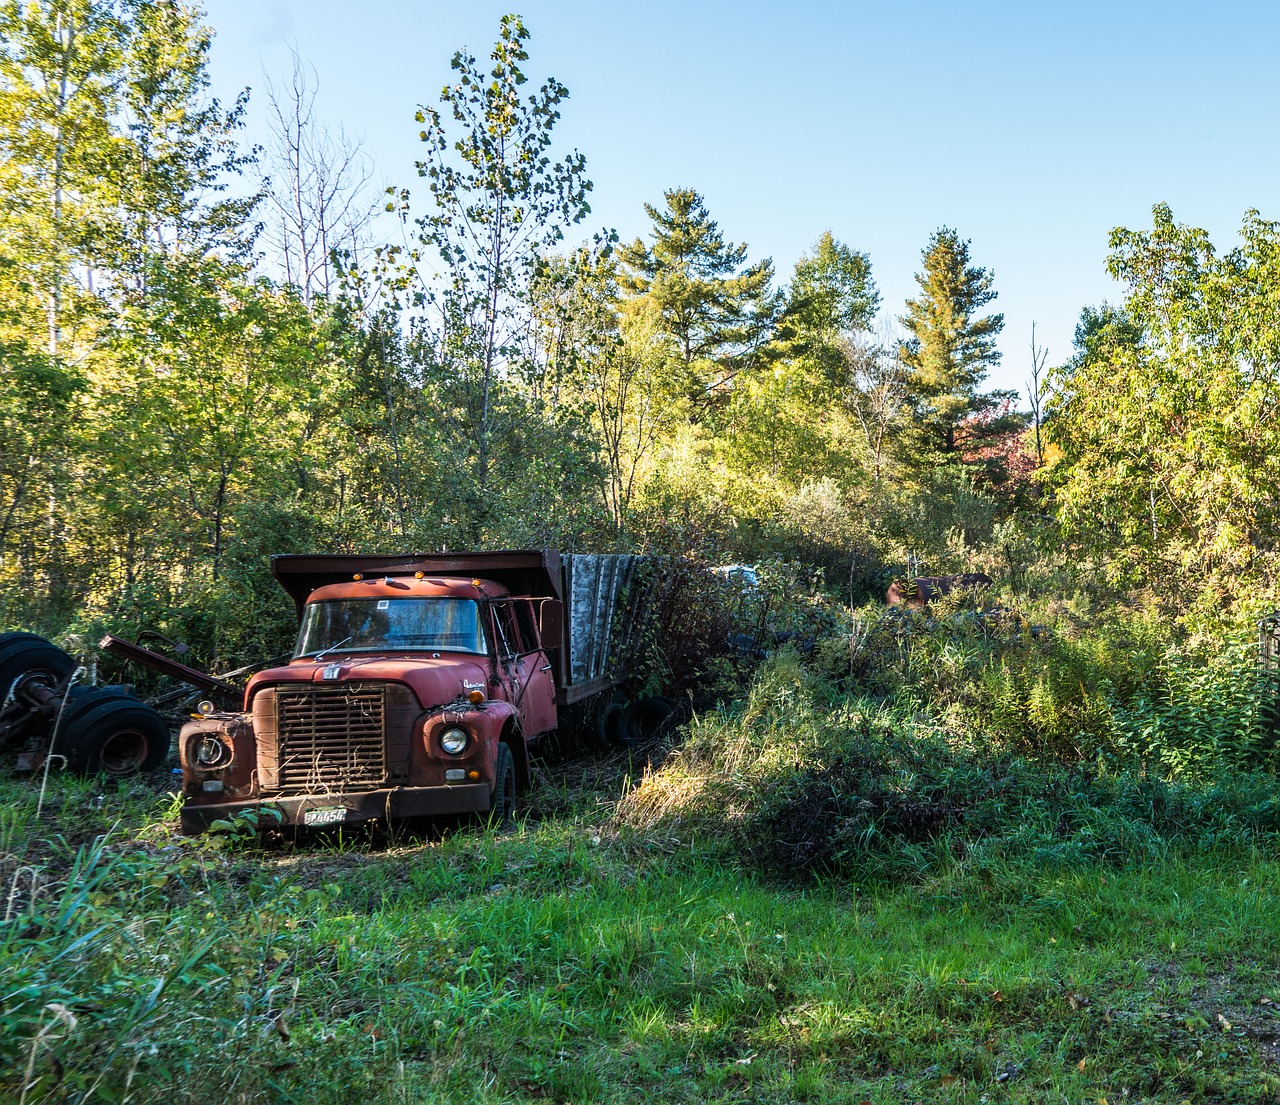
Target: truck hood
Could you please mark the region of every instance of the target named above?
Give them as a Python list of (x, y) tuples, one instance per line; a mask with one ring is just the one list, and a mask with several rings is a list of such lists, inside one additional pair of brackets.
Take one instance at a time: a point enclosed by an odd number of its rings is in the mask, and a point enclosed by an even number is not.
[(455, 656), (433, 658), (377, 655), (327, 658), (318, 663), (309, 659), (257, 673), (247, 686), (245, 702), (247, 710), (254, 694), (264, 686), (285, 683), (311, 682), (332, 683), (348, 681), (389, 681), (402, 683), (410, 687), (423, 708), (428, 709), (465, 698), (472, 690), (479, 690), (489, 698), (490, 682), (487, 668), (483, 663)]

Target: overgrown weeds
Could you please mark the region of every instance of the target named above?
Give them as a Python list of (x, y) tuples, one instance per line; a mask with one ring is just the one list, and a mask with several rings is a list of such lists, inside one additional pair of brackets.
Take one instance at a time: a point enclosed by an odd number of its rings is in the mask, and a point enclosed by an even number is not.
[(1001, 720), (1015, 710), (1007, 699), (987, 706), (990, 729), (962, 737), (944, 708), (941, 722), (927, 711), (940, 700), (975, 708), (966, 680), (980, 681), (983, 670), (963, 659), (945, 670), (949, 650), (972, 651), (1009, 667), (1009, 650), (999, 654), (965, 614), (953, 615), (947, 641), (926, 632), (909, 646), (928, 656), (930, 668), (909, 656), (903, 663), (936, 673), (928, 684), (883, 698), (846, 694), (791, 653), (766, 664), (743, 702), (696, 718), (687, 741), (620, 803), (618, 818), (630, 828), (699, 835), (773, 873), (788, 875), (836, 874), (870, 882), (910, 878), (951, 863), (1040, 862), (1062, 864), (1147, 862), (1178, 849), (1269, 844), (1280, 838), (1280, 807), (1274, 777), (1249, 758), (1257, 748), (1259, 684), (1221, 674), (1246, 661), (1241, 651), (1227, 652), (1221, 666), (1188, 676), (1177, 654), (1164, 654), (1134, 678), (1124, 706), (1115, 682), (1097, 692), (1082, 681), (1073, 704), (1098, 710), (1106, 743), (1096, 742), (1087, 758), (1033, 755), (1036, 744)]
[(1211, 779), (1226, 771), (1274, 768), (1275, 734), (1269, 729), (1267, 712), (1276, 695), (1275, 678), (1259, 671), (1254, 628), (1234, 628), (1218, 636), (1179, 641), (1168, 622), (1151, 613), (1113, 610), (1105, 617), (1081, 618), (1061, 603), (1047, 603), (1030, 613), (964, 594), (932, 604), (928, 612), (864, 610), (850, 638), (826, 642), (818, 669), (844, 692), (910, 703), (960, 740), (985, 745), (998, 754), (1009, 752), (1066, 764), (1090, 764), (1112, 772), (1132, 770), (1186, 780)]
[[(10, 835), (41, 868), (39, 887), (0, 928), (0, 1099), (34, 1102), (388, 1102), (725, 1102), (827, 1102), (1117, 1100), (1270, 1101), (1280, 1088), (1275, 1063), (1277, 868), (1270, 851), (1215, 847), (1216, 836), (1184, 832), (1206, 815), (1134, 790), (1130, 804), (1155, 803), (1147, 819), (1206, 845), (1193, 853), (1147, 851), (1145, 863), (1100, 865), (1093, 850), (1043, 863), (1018, 862), (1018, 839), (983, 856), (955, 849), (900, 886), (837, 878), (793, 889), (753, 877), (707, 835), (690, 848), (687, 820), (679, 833), (618, 833), (607, 822), (615, 779), (563, 797), (556, 816), (506, 836), (470, 831), (382, 849), (315, 847), (213, 849), (174, 838), (172, 814), (132, 789), (93, 794), (81, 782), (57, 776), (42, 820), (21, 787), (0, 791), (20, 828)], [(830, 707), (823, 681), (781, 662), (770, 667), (743, 713), (760, 732), (782, 731), (773, 703), (789, 694), (789, 710)], [(867, 708), (871, 737), (897, 732), (914, 719), (898, 707)], [(1016, 798), (1027, 787), (996, 778)]]

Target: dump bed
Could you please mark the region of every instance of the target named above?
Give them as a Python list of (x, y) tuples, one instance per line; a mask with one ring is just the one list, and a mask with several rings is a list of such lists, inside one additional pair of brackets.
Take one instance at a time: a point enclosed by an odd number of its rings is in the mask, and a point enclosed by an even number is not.
[(648, 588), (640, 581), (640, 568), (647, 558), (628, 554), (561, 554), (554, 550), (515, 550), (485, 553), (327, 554), (273, 556), (271, 573), (294, 600), (299, 617), (310, 593), (319, 586), (350, 581), (356, 573), (369, 577), (423, 574), (438, 577), (483, 578), (505, 586), (514, 595), (559, 600), (564, 620), (560, 648), (551, 653), (558, 703), (573, 703), (608, 689), (626, 672), (640, 642), (646, 614)]
[(627, 554), (566, 554), (561, 560), (566, 652), (558, 680), (558, 701), (567, 705), (608, 689), (629, 670), (640, 643), (648, 612), (648, 591), (639, 574), (646, 557)]

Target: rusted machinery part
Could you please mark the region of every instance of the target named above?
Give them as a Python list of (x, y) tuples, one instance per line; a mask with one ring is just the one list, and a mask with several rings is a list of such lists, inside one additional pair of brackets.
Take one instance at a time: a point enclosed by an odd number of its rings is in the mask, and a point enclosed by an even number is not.
[(77, 665), (74, 658), (60, 648), (38, 635), (22, 632), (0, 633), (0, 692), (6, 704), (13, 696), (15, 682), (21, 678), (39, 676), (46, 687), (54, 687), (64, 682)]
[(99, 642), (100, 648), (173, 677), (229, 703), (238, 704), (242, 698), (242, 689), (224, 680), (207, 674), (164, 655), (108, 633)]
[(6, 744), (13, 739), (45, 730), (53, 717), (70, 678), (76, 667), (76, 662), (69, 654), (38, 635), (22, 632), (0, 634), (0, 744)]
[(910, 582), (899, 579), (892, 582), (886, 594), (886, 605), (903, 605), (916, 609), (924, 609), (930, 601), (941, 596), (946, 596), (959, 589), (979, 590), (993, 585), (992, 578), (983, 573), (965, 573), (945, 576), (917, 577)]
[(103, 773), (120, 776), (153, 769), (165, 760), (170, 746), (169, 729), (161, 718), (123, 686), (85, 687), (73, 683), (76, 659), (50, 642), (32, 633), (16, 632), (0, 635), (0, 682), (4, 695), (0, 737), (22, 732), (52, 737), (57, 746), (35, 753), (41, 761), (47, 755), (62, 756), (70, 770), (77, 773)]
[[(279, 667), (288, 663), (292, 654), (286, 653), (271, 658), (238, 668), (232, 671), (218, 674), (214, 678), (225, 683), (267, 668)], [(148, 703), (157, 710), (191, 699), (199, 692), (200, 688), (193, 688), (186, 683), (176, 689), (148, 699)], [(238, 688), (234, 701), (226, 704), (238, 708), (244, 694)]]

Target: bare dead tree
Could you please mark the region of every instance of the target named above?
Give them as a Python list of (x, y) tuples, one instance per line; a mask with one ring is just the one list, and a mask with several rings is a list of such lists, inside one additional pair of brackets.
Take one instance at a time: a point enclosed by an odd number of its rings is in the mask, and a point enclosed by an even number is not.
[(341, 127), (335, 132), (317, 121), (315, 104), (318, 84), (314, 68), (304, 63), (294, 50), (289, 80), (281, 89), (266, 79), (271, 140), (263, 161), (265, 172), (263, 186), (271, 216), (264, 238), (274, 251), (284, 279), (299, 289), (308, 305), (316, 294), (329, 295), (338, 277), (333, 260), (334, 250), (349, 250), (354, 257), (360, 253), (377, 205), (369, 190), (374, 167), (360, 140), (351, 138)]
[(845, 344), (845, 357), (848, 383), (847, 401), (860, 426), (868, 449), (873, 459), (874, 479), (877, 484), (882, 475), (884, 453), (889, 431), (905, 400), (905, 372), (897, 351), (900, 344), (885, 326), (879, 334), (852, 337)]
[(1028, 395), (1030, 403), (1034, 429), (1037, 467), (1043, 467), (1044, 457), (1041, 428), (1042, 422), (1042, 404), (1047, 391), (1048, 381), (1044, 374), (1044, 370), (1048, 355), (1047, 347), (1038, 346), (1035, 335), (1035, 324), (1033, 320), (1031, 332), (1031, 377), (1028, 383)]

